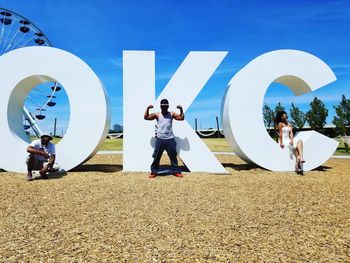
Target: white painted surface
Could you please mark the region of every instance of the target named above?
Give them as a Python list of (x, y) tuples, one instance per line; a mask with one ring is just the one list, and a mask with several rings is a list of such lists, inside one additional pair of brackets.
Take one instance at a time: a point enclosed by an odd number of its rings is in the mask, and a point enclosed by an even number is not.
[[(95, 154), (104, 140), (108, 131), (110, 123), (110, 113), (107, 98), (101, 82), (91, 68), (79, 58), (68, 52), (59, 49), (48, 47), (26, 47), (9, 52), (0, 57), (0, 70), (1, 74), (0, 83), (0, 132), (1, 136), (0, 167), (8, 171), (19, 172), (26, 172), (25, 160), (27, 155), (26, 149), (29, 143), (29, 139), (23, 128), (23, 104), (28, 94), (35, 85), (50, 81), (59, 81), (65, 89), (70, 102), (70, 122), (65, 136), (56, 146), (56, 162), (65, 170), (69, 170), (90, 158)], [(81, 132), (82, 127), (86, 127), (87, 123), (89, 128)]]

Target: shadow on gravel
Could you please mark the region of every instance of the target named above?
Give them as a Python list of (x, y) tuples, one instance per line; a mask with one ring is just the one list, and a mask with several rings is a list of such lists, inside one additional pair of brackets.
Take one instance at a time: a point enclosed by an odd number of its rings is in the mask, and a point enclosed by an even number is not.
[(312, 170), (317, 171), (327, 171), (333, 169), (333, 167), (325, 166), (320, 166)]
[(71, 170), (71, 172), (106, 172), (104, 173), (118, 172), (122, 171), (123, 167), (122, 165), (103, 164), (82, 164), (84, 165), (80, 165)]
[(244, 164), (240, 164), (226, 163), (222, 163), (222, 165), (226, 168), (231, 168), (235, 170), (242, 171), (248, 170), (259, 169), (265, 170), (265, 169), (253, 164), (247, 164), (249, 163)]

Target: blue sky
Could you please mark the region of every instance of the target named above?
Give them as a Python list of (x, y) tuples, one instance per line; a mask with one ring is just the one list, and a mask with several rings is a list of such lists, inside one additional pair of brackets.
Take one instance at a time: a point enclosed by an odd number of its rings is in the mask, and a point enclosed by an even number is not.
[[(194, 118), (198, 119), (199, 128), (215, 127), (215, 116), (220, 116), (221, 99), (232, 76), (257, 56), (270, 51), (280, 49), (296, 49), (305, 51), (315, 55), (327, 63), (334, 71), (339, 80), (315, 92), (295, 98), (288, 88), (273, 84), (266, 93), (265, 101), (273, 108), (279, 101), (288, 109), (292, 102), (306, 112), (312, 99), (316, 96), (325, 102), (330, 114), (328, 120), (330, 124), (334, 113), (333, 106), (339, 102), (343, 93), (350, 99), (350, 1), (339, 0), (325, 1), (210, 1), (168, 1), (164, 0), (132, 1), (104, 0), (99, 1), (85, 0), (58, 0), (54, 1), (22, 0), (5, 1), (0, 0), (0, 7), (7, 8), (22, 15), (36, 24), (47, 36), (55, 47), (66, 50), (80, 57), (95, 71), (105, 85), (111, 105), (112, 113), (112, 124), (122, 122), (122, 50), (156, 50), (156, 91), (158, 95), (186, 56), (191, 51), (228, 51), (229, 53), (193, 103), (186, 115), (188, 122), (193, 126)], [(67, 125), (67, 106), (64, 98), (57, 98), (56, 114), (59, 119), (59, 131), (64, 130)], [(46, 124), (45, 129), (50, 129), (51, 124)]]

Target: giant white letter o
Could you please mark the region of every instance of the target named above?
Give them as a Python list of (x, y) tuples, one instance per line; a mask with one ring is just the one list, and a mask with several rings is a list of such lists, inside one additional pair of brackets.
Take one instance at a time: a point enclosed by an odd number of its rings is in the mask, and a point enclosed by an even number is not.
[(87, 64), (77, 57), (70, 53), (59, 49), (48, 47), (26, 47), (9, 52), (0, 57), (0, 132), (1, 138), (0, 167), (8, 171), (21, 172), (26, 172), (25, 158), (28, 154), (26, 150), (29, 140), (24, 131), (22, 118), (24, 101), (31, 89), (41, 83), (52, 81), (60, 82), (64, 87), (69, 99), (70, 107), (70, 120), (67, 132), (64, 137), (56, 146), (56, 160), (64, 170), (69, 170), (93, 156), (103, 142), (109, 129), (110, 119), (110, 110), (105, 91), (100, 80)]
[[(284, 150), (274, 141), (269, 136), (264, 125), (262, 113), (263, 102), (266, 91), (272, 82), (278, 82), (287, 86), (293, 91), (295, 95), (301, 95), (315, 90), (336, 80), (335, 76), (331, 69), (322, 61), (316, 57), (305, 52), (294, 50), (278, 50), (261, 55), (252, 61), (235, 75), (230, 82), (223, 100), (222, 111), (223, 128), (226, 139), (235, 152), (243, 159), (247, 161), (273, 171), (293, 171), (295, 162), (289, 153), (286, 146)], [(304, 170), (310, 170), (316, 168), (329, 159), (336, 149), (338, 144), (336, 141), (314, 131), (299, 132), (295, 137), (295, 140), (302, 139), (304, 143), (304, 158), (306, 162), (304, 165)]]

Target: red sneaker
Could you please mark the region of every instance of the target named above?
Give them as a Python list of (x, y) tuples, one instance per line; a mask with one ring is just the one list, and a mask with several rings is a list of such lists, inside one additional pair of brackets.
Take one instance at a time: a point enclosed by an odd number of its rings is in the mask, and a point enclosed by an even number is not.
[(157, 175), (155, 173), (151, 173), (149, 176), (150, 179), (155, 178)]
[(175, 173), (174, 176), (179, 177), (183, 177), (183, 174), (179, 173)]

